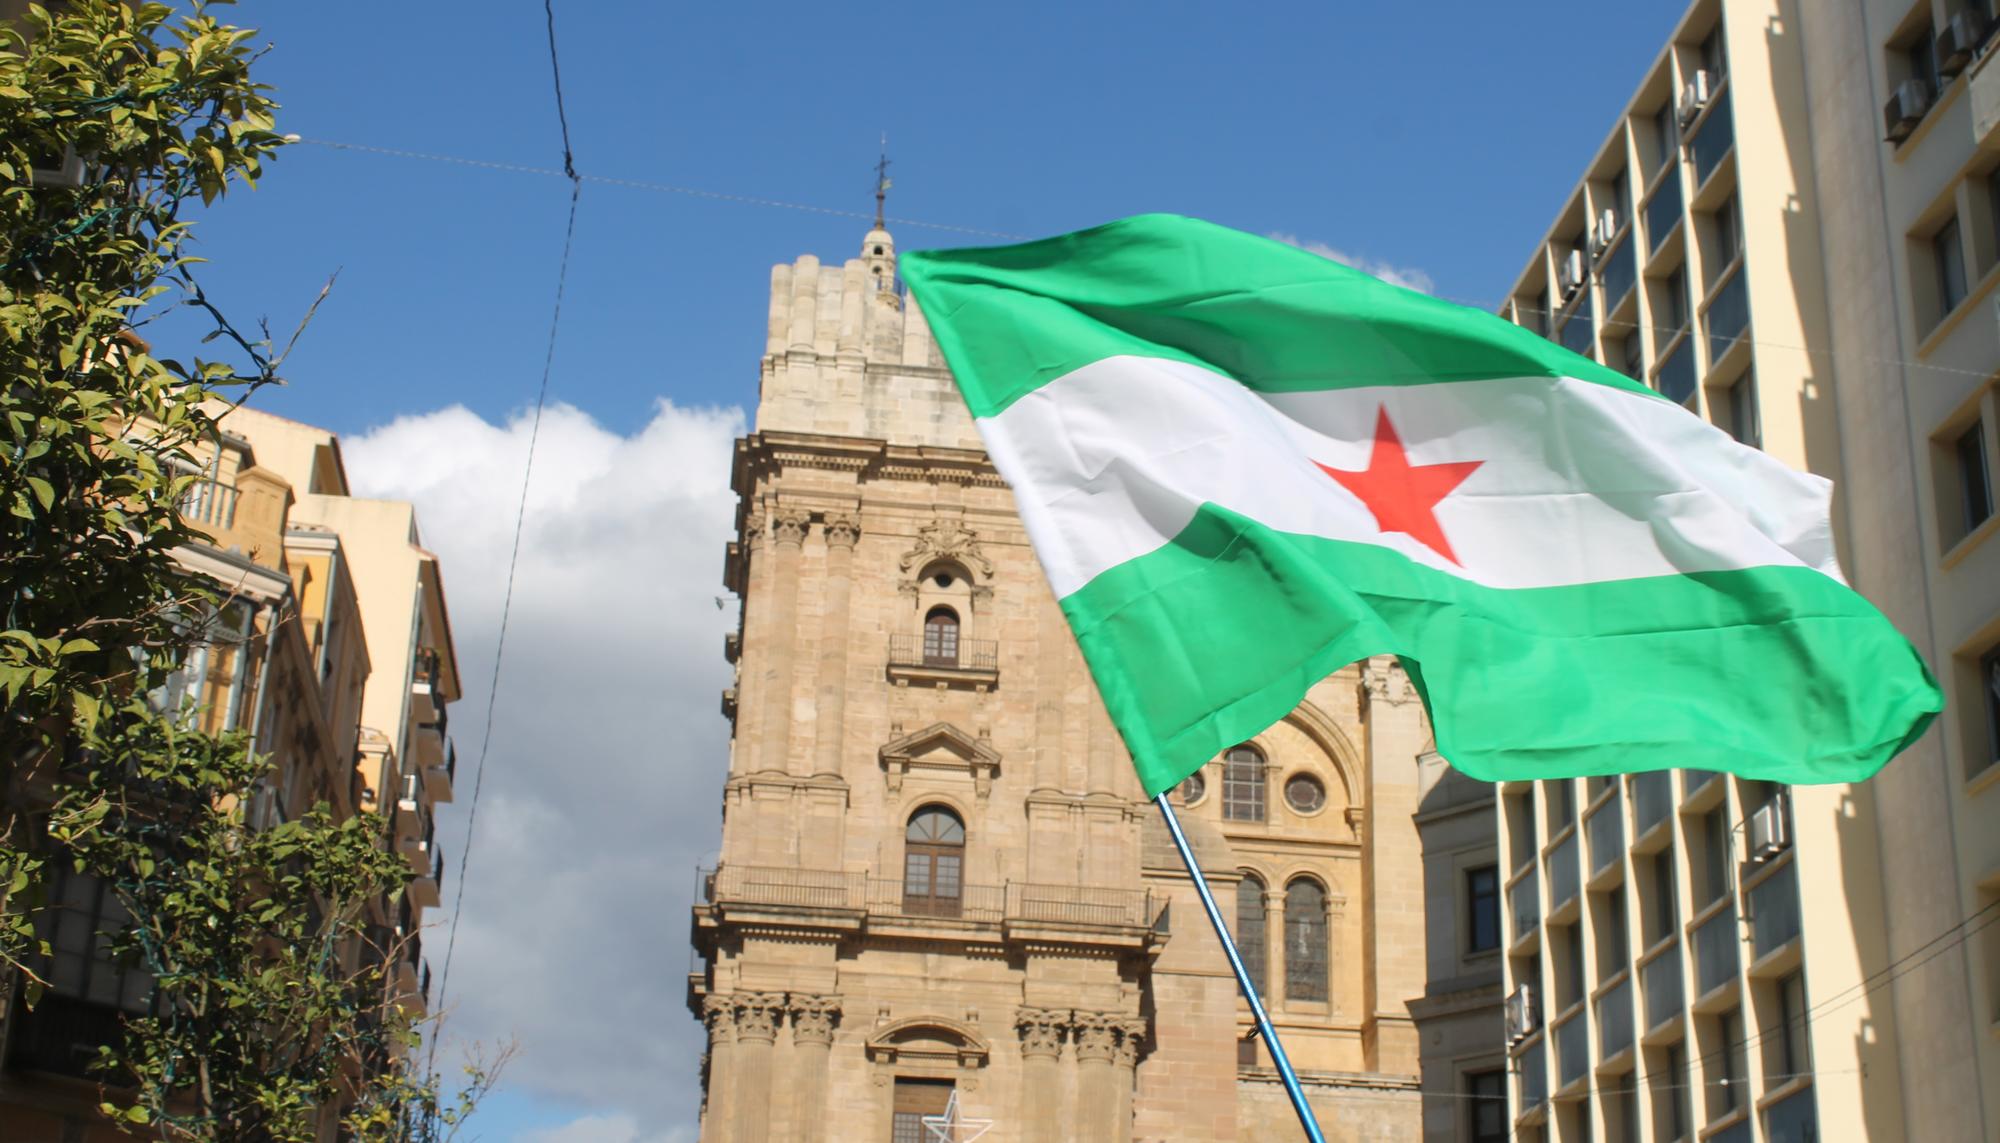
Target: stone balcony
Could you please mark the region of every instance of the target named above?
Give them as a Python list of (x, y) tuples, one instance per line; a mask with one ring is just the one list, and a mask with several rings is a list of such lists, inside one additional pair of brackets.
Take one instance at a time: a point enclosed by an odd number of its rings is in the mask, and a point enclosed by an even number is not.
[(999, 678), (997, 641), (961, 639), (941, 654), (937, 648), (927, 648), (923, 637), (912, 634), (890, 635), (886, 666), (888, 678), (901, 687), (909, 685), (972, 689), (983, 693), (997, 687)]
[(700, 871), (697, 929), (737, 922), (882, 933), (920, 939), (930, 936), (959, 940), (981, 936), (1002, 941), (1023, 940), (1151, 948), (1164, 939), (1165, 930), (1157, 925), (1166, 904), (1146, 890), (1011, 882), (999, 885), (962, 885), (954, 895), (908, 893), (902, 881), (874, 876), (866, 871), (842, 871), (726, 864)]

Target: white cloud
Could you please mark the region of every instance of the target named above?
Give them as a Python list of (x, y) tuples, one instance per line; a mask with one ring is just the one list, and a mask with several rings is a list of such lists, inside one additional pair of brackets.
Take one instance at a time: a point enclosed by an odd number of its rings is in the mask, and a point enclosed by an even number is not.
[[(733, 441), (744, 429), (740, 410), (686, 410), (661, 401), (650, 422), (628, 437), (609, 431), (572, 406), (551, 406), (541, 424), (463, 915), (449, 981), (447, 1036), (493, 1043), (519, 1037), (521, 1051), (503, 1076), (503, 1089), (591, 1113), (536, 1137), (550, 1143), (659, 1143), (693, 1136), (703, 1035), (683, 1005), (693, 868), (716, 847), (728, 740), (717, 697), (729, 678), (721, 637), (734, 623), (735, 603), (718, 609), (723, 548), (732, 526), (734, 498), (727, 485)], [(460, 406), (402, 419), (343, 442), (356, 494), (413, 500), (425, 545), (440, 556), (465, 693), (450, 719), (460, 753), (457, 802), (439, 810), (439, 828), (449, 870), (441, 918), (450, 911), (473, 786), (528, 435), (525, 415), (496, 426)], [(426, 934), (426, 953), (441, 970), (447, 934), (439, 923)]]
[(1320, 242), (1301, 239), (1290, 233), (1272, 232), (1267, 237), (1360, 270), (1389, 283), (1426, 293), (1433, 293), (1435, 283), (1425, 271), (1414, 267), (1400, 267), (1388, 262), (1349, 253)]
[(642, 1132), (637, 1121), (630, 1115), (590, 1116), (582, 1117), (557, 1127), (532, 1130), (517, 1136), (518, 1143), (693, 1143), (696, 1131), (691, 1127), (678, 1128), (662, 1134), (647, 1134)]

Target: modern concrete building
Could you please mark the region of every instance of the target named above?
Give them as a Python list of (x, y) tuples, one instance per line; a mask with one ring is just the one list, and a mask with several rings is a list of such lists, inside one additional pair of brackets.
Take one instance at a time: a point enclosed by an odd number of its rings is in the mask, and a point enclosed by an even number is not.
[(1438, 1143), (1488, 1143), (1508, 1137), (1507, 1058), (1502, 1033), (1502, 922), (1500, 900), (1503, 871), (1498, 860), (1494, 786), (1459, 774), (1433, 751), (1419, 757), (1421, 796), (1415, 820), (1420, 835), (1426, 936), (1424, 992), (1410, 1004), (1420, 1044), (1423, 1138)]
[[(739, 443), (733, 480), (742, 502), (724, 581), (743, 601), (741, 629), (726, 642), (738, 679), (721, 702), (734, 727), (717, 868), (705, 871), (692, 936), (701, 964), (688, 980), (690, 1010), (709, 1027), (702, 1139), (708, 1143), (806, 1137), (856, 1143), (924, 1140), (921, 1118), (953, 1102), (962, 1117), (992, 1120), (988, 1141), (1244, 1140), (1294, 1137), (1291, 1111), (1189, 882), (1110, 725), (1014, 511), (915, 304), (896, 287), (894, 239), (878, 226), (842, 265), (807, 256), (775, 268), (755, 431)], [(1181, 788), (1186, 823), (1331, 1139), (1418, 1139), (1418, 1041), (1408, 1002), (1425, 988), (1418, 813), (1427, 730), (1413, 686), (1390, 661), (1339, 670), (1284, 721), (1212, 762)]]
[(1981, 929), (2000, 909), (2000, 694), (2000, 547), (1994, 541), (1996, 309), (2000, 85), (1982, 102), (1993, 12), (1978, 4), (1916, 2), (1807, 5), (1781, 0), (1701, 0), (1690, 7), (1534, 253), (1503, 308), (1508, 317), (1642, 380), (1746, 442), (1839, 483), (1834, 522), (1848, 574), (1911, 638), (1948, 690), (1947, 712), (1924, 738), (1868, 784), (1790, 789), (1697, 772), (1503, 786), (1499, 832), (1506, 867), (1505, 958), (1512, 1128), (1519, 1138), (1569, 1140), (1993, 1139), (2000, 1125), (2000, 935)]
[[(255, 827), (290, 819), (323, 802), (339, 819), (373, 811), (383, 814), (384, 844), (401, 847), (417, 875), (400, 901), (372, 904), (369, 940), (342, 951), (350, 970), (365, 956), (391, 957), (389, 1002), (422, 1008), (429, 988), (419, 934), (424, 906), (437, 904), (443, 865), (431, 835), (431, 806), (451, 798), (451, 757), (443, 713), (460, 689), (436, 558), (420, 548), (409, 504), (353, 499), (332, 433), (241, 408), (227, 417), (217, 438), (194, 451), (181, 512), (207, 538), (174, 553), (184, 570), (221, 588), (227, 600), (206, 623), (206, 638), (152, 697), (164, 709), (181, 709), (205, 731), (245, 730), (272, 767), (246, 814)], [(17, 981), (7, 980), (0, 1049), (0, 1138), (67, 1143), (130, 1137), (97, 1115), (102, 1079), (87, 1066), (129, 1013), (146, 1011), (152, 983), (144, 969), (112, 960), (95, 935), (115, 928), (124, 917), (115, 895), (93, 877), (74, 874), (57, 861), (42, 930), (53, 954), (43, 968), (50, 987), (33, 1009), (22, 1004)]]

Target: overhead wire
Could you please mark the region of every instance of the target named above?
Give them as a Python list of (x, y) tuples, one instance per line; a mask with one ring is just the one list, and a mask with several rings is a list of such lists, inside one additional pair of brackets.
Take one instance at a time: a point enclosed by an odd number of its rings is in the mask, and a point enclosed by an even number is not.
[[(531, 418), (516, 518), (514, 525), (480, 744), (475, 764), (449, 931), (433, 1010), (444, 1011), (476, 829), (477, 812), (490, 749), (510, 618), (537, 444), (550, 385), (574, 237), (582, 181), (576, 172), (566, 114), (556, 45), (553, 0), (544, 0), (549, 54), (563, 154), (563, 172), (571, 183), (562, 249), (557, 271), (544, 361)], [(427, 1072), (433, 1069), (439, 1037), (434, 1031), (430, 1038)]]

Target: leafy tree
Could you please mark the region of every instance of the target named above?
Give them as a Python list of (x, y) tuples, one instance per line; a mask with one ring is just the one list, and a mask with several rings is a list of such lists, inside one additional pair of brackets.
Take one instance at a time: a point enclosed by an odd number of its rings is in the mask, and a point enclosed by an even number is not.
[[(130, 1127), (178, 1140), (311, 1140), (323, 1109), (339, 1108), (351, 1138), (394, 1139), (447, 1135), (492, 1081), (497, 1068), (475, 1064), (457, 1097), (396, 1062), (416, 1043), (418, 1015), (386, 1000), (397, 952), (368, 925), (369, 902), (394, 899), (410, 876), (374, 814), (339, 820), (323, 806), (271, 828), (252, 828), (247, 808), (271, 768), (240, 734), (204, 734), (183, 711), (161, 709), (146, 696), (203, 636), (204, 619), (225, 602), (217, 590), (178, 571), (173, 551), (202, 538), (179, 513), (196, 449), (217, 435), (217, 410), (276, 380), (288, 346), (233, 325), (201, 289), (185, 211), (255, 181), (285, 139), (275, 132), (270, 90), (252, 81), (252, 31), (222, 23), (202, 0), (177, 13), (161, 4), (74, 0), (52, 10), (32, 6), (19, 28), (0, 22), (0, 985), (16, 973), (38, 994), (36, 915), (50, 861), (66, 861), (108, 885), (133, 918), (116, 946), (155, 981), (150, 1010), (100, 1053), (107, 1113)], [(134, 332), (175, 307), (205, 316), (223, 360), (157, 358)]]

